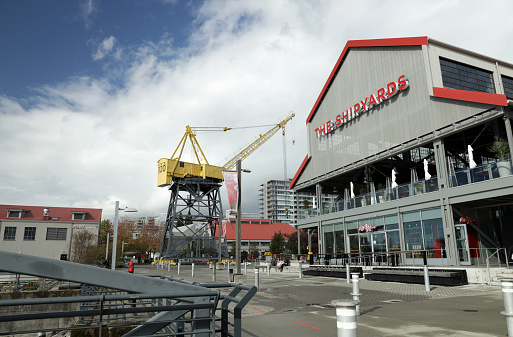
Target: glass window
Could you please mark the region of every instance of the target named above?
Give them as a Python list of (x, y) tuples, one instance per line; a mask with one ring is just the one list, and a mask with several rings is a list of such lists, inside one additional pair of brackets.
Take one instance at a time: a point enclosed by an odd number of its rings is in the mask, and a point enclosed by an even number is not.
[(46, 240), (66, 240), (67, 232), (67, 228), (56, 228), (49, 227), (47, 230)]
[(434, 219), (441, 219), (442, 217), (442, 213), (441, 208), (433, 208), (435, 209), (422, 210), (422, 218), (423, 220)]
[(347, 224), (346, 222), (348, 234), (353, 234), (358, 233), (358, 228), (359, 226), (358, 222), (348, 222)]
[(405, 222), (404, 224), (405, 238), (406, 250), (420, 250), (424, 249), (422, 234), (422, 226), (420, 220), (419, 221), (409, 222)]
[(443, 84), (444, 87), (453, 89), (475, 91), (482, 92), (495, 93), (493, 78), (492, 73), (475, 67), (454, 62), (455, 61), (440, 58), (440, 62)]
[(35, 240), (36, 228), (37, 227), (25, 227), (24, 234), (24, 240), (29, 241), (33, 241)]
[(345, 242), (344, 238), (345, 238), (344, 232), (343, 225), (336, 225), (335, 227), (336, 231), (334, 232), (335, 238), (335, 252), (338, 253), (345, 253)]
[(415, 212), (404, 213), (403, 216), (403, 220), (405, 223), (408, 222), (416, 221), (420, 221), (421, 217), (420, 216), (420, 211), (413, 211)]
[(9, 210), (8, 213), (8, 218), (21, 218), (21, 211), (13, 210)]
[(4, 232), (4, 240), (8, 241), (12, 241), (15, 240), (16, 232), (17, 227), (5, 227)]
[(367, 253), (372, 252), (371, 237), (371, 233), (367, 233), (365, 234), (361, 234), (359, 235), (360, 239), (360, 252), (363, 253)]
[(399, 251), (401, 250), (400, 243), (399, 231), (389, 231), (391, 232), (387, 232), (388, 250), (389, 251)]
[(350, 252), (358, 254), (359, 252), (359, 240), (358, 235), (350, 235), (349, 238), (350, 248)]
[(505, 76), (502, 76), (502, 80), (504, 89), (505, 95), (510, 98), (513, 98), (513, 79)]
[(327, 225), (329, 226), (324, 226), (324, 234), (325, 246), (325, 250), (326, 254), (332, 254), (334, 251), (334, 240), (333, 229), (333, 225)]
[(428, 250), (428, 257), (433, 258), (438, 258), (445, 257), (445, 240), (444, 236), (442, 219), (440, 218), (438, 219), (432, 219), (423, 221), (424, 233), (425, 249)]

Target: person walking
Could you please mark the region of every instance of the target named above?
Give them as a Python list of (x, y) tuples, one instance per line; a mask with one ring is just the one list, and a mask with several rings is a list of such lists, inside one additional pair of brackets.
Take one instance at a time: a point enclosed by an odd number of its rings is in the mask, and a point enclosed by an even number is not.
[(128, 272), (130, 273), (134, 273), (134, 263), (131, 259), (128, 264)]

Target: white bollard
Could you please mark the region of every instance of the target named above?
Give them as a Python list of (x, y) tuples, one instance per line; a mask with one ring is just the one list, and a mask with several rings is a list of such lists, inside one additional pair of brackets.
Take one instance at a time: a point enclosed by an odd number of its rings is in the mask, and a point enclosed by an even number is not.
[(267, 263), (267, 275), (270, 275), (270, 263)]
[(192, 277), (194, 277), (194, 263), (192, 263), (191, 274), (192, 272)]
[(168, 261), (168, 265), (167, 267), (168, 273), (170, 271), (171, 261)]
[(255, 268), (255, 287), (257, 288), (257, 292), (259, 289), (259, 269), (256, 265)]
[(359, 316), (360, 314), (360, 304), (359, 296), (361, 295), (359, 292), (359, 273), (351, 273), (352, 280), (353, 284), (353, 293), (350, 294), (353, 295), (353, 300), (356, 301), (356, 315)]
[(357, 337), (357, 333), (356, 308), (358, 304), (355, 300), (334, 300), (330, 303), (336, 307), (337, 323), (337, 337)]
[(244, 274), (247, 274), (247, 262), (244, 262)]
[(218, 263), (214, 262), (213, 264), (212, 271), (213, 269), (212, 274), (212, 281), (216, 281), (216, 264)]
[(302, 261), (298, 261), (299, 273), (299, 278), (301, 279), (303, 277), (302, 266)]
[(506, 316), (506, 321), (507, 325), (508, 337), (513, 337), (513, 281), (506, 279), (501, 280), (501, 285), (502, 291), (505, 310), (500, 313)]
[(350, 268), (349, 264), (346, 264), (346, 275), (347, 283), (350, 284), (350, 277), (351, 279), (350, 272)]
[(178, 262), (177, 274), (180, 275), (180, 272), (181, 262)]

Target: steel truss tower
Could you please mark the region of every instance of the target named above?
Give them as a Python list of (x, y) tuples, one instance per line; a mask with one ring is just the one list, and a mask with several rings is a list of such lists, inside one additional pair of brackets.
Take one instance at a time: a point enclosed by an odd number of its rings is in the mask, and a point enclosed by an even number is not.
[(166, 220), (166, 225), (160, 253), (161, 258), (171, 259), (180, 258), (206, 258), (210, 259), (228, 257), (228, 250), (225, 242), (221, 246), (218, 228), (222, 218), (222, 205), (219, 191), (223, 181), (219, 179), (185, 178), (174, 178), (169, 188), (171, 195)]

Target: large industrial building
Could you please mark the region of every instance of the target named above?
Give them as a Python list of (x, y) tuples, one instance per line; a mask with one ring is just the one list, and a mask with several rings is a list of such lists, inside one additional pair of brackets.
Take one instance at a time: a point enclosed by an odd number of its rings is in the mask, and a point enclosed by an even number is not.
[(2, 238), (0, 250), (8, 252), (19, 253), (54, 259), (69, 260), (71, 256), (74, 234), (87, 230), (98, 237), (100, 228), (102, 209), (61, 207), (49, 207), (18, 205), (0, 205), (0, 231)]
[[(513, 90), (513, 64), (424, 37), (348, 41), (307, 117), (308, 153), (290, 184), (296, 193), (316, 193), (318, 211), (298, 205), (298, 228), (316, 229), (319, 234), (319, 253), (333, 254), (344, 253), (354, 255), (399, 252), (403, 264), (422, 262), (420, 251), (427, 251), (429, 264), (458, 266), (483, 263), (488, 255), (511, 256), (513, 243), (513, 180), (511, 158), (513, 147), (513, 136), (511, 127)], [(322, 202), (325, 194), (333, 196), (334, 202)]]

